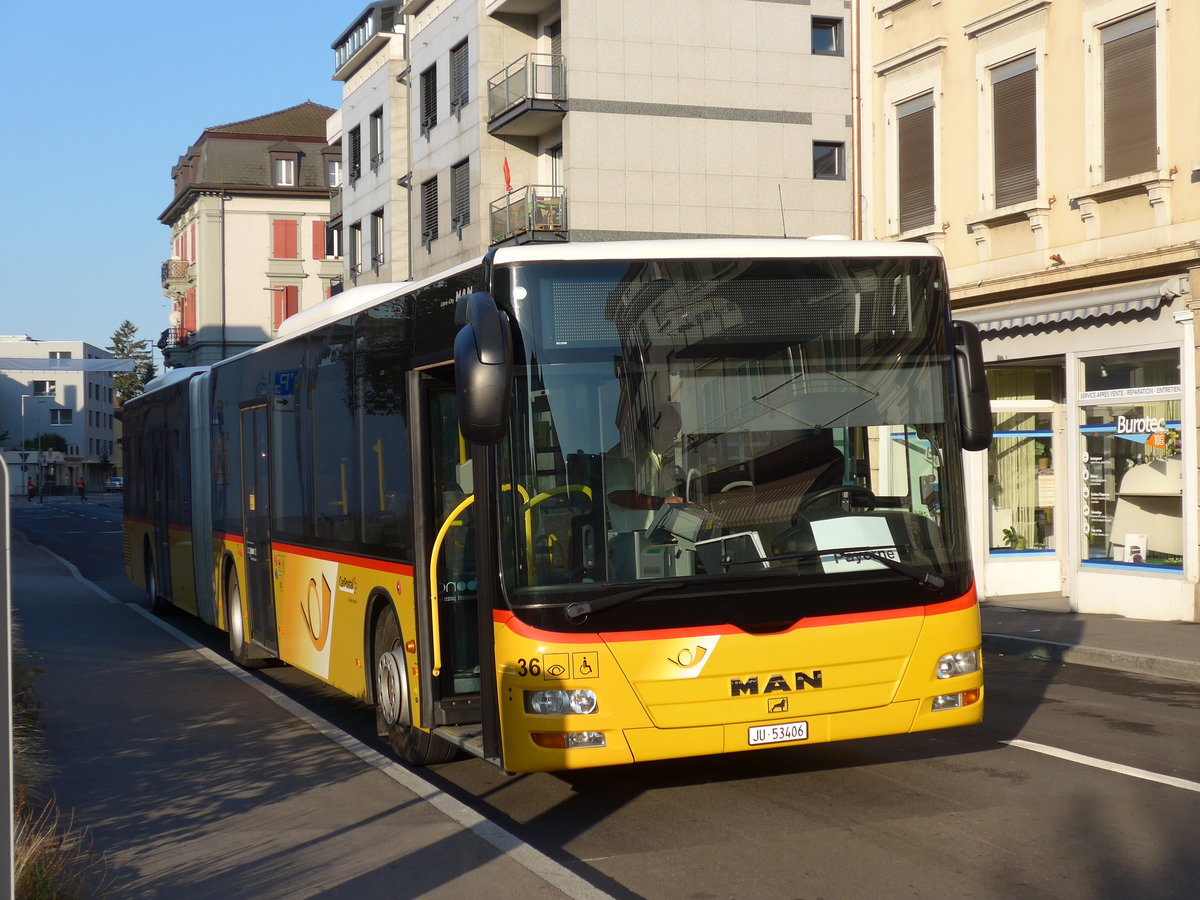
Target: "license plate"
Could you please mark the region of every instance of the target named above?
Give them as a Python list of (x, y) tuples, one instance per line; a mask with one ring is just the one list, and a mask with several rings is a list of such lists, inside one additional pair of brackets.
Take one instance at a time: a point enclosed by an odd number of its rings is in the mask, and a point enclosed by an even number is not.
[(758, 726), (750, 726), (748, 734), (748, 742), (751, 746), (785, 742), (807, 740), (807, 721), (797, 721)]

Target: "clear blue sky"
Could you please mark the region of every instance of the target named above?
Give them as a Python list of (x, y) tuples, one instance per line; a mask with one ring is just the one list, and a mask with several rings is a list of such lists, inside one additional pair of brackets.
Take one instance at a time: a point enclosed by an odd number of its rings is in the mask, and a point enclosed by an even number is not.
[(205, 128), (266, 114), (311, 100), (337, 109), (342, 85), (331, 80), (333, 57), (329, 46), (365, 7), (365, 3), (304, 2), (283, 5), (255, 0), (204, 0), (195, 4), (148, 0), (58, 6), (30, 1), (4, 4), (0, 17), (0, 76), (4, 85), (4, 137), (0, 145), (6, 207), (0, 219), (0, 257), (5, 275), (0, 292), (0, 334), (27, 334), (42, 340), (82, 340), (105, 348), (122, 319), (138, 326), (138, 336), (155, 341), (168, 324), (169, 303), (161, 291), (160, 264), (170, 256), (169, 229), (157, 220), (172, 198), (171, 168)]

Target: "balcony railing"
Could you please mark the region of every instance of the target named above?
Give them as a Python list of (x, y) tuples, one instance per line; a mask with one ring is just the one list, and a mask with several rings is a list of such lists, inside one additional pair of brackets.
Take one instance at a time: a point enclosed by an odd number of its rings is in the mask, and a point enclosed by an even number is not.
[(532, 107), (538, 101), (545, 101), (544, 105), (558, 105), (560, 114), (565, 108), (561, 105), (566, 101), (564, 57), (558, 55), (544, 54), (525, 54), (488, 80), (488, 108), (489, 122), (511, 110), (519, 112), (517, 108), (523, 103)]
[(564, 188), (559, 186), (529, 185), (517, 189), (492, 202), (489, 209), (491, 242), (496, 243), (520, 235), (527, 235), (527, 239), (534, 240), (542, 236), (555, 237), (567, 230), (567, 206)]
[(161, 279), (164, 286), (173, 281), (184, 281), (188, 280), (190, 276), (191, 262), (183, 259), (170, 259), (163, 262), (161, 272), (162, 277)]
[(188, 344), (192, 332), (180, 327), (173, 327), (164, 330), (156, 344), (159, 350), (166, 352), (177, 349), (185, 348)]

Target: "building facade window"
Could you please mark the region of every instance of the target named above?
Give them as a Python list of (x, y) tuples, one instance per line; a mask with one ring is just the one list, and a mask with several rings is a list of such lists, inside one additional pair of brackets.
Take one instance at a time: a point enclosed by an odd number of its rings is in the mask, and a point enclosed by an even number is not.
[(377, 271), (386, 263), (384, 221), (384, 210), (381, 208), (374, 211), (371, 216), (371, 262), (373, 270)]
[(55, 409), (53, 408), (49, 410), (50, 418), (50, 424), (54, 426), (67, 426), (73, 424), (73, 410), (69, 409)]
[(998, 208), (1036, 200), (1038, 193), (1037, 117), (1037, 69), (1034, 53), (997, 67), (991, 70), (993, 109), (992, 121), (993, 145), (994, 206)]
[(373, 112), (370, 117), (370, 164), (372, 171), (377, 170), (383, 162), (384, 156), (384, 144), (383, 111), (382, 107)]
[(437, 67), (435, 63), (420, 74), (420, 133), (427, 136), (437, 122)]
[(934, 100), (931, 92), (899, 104), (896, 109), (898, 126), (897, 139), (898, 152), (897, 169), (899, 231), (904, 232), (933, 226), (936, 214), (934, 183)]
[(1104, 28), (1101, 32), (1103, 59), (1102, 91), (1103, 101), (1103, 173), (1106, 181), (1156, 170), (1157, 166), (1157, 129), (1155, 45), (1156, 41), (1155, 10), (1149, 10)]
[(325, 228), (325, 254), (326, 258), (340, 258), (342, 255), (342, 229), (340, 223), (335, 225), (332, 224)]
[(285, 320), (299, 312), (299, 285), (294, 285), (275, 286), (272, 291), (273, 299), (273, 310), (272, 314), (273, 328), (277, 331)]
[(827, 180), (845, 180), (845, 148), (843, 143), (837, 142), (814, 141), (812, 147), (813, 178)]
[(296, 186), (296, 161), (291, 158), (278, 158), (273, 161), (273, 184), (277, 186)]
[(836, 18), (822, 18), (814, 17), (812, 21), (811, 34), (811, 52), (815, 55), (825, 55), (840, 56), (844, 55), (843, 40), (843, 20)]
[(51, 351), (47, 354), (49, 359), (72, 359), (72, 351)]
[(51, 397), (56, 394), (56, 381), (52, 380), (34, 380), (32, 383), (33, 396)]
[(327, 186), (332, 189), (341, 188), (343, 175), (342, 162), (340, 159), (332, 159), (327, 161), (326, 166), (326, 174)]
[(450, 113), (457, 115), (469, 101), (469, 68), (468, 41), (464, 41), (452, 48), (450, 52)]
[(451, 225), (458, 232), (471, 221), (470, 198), (470, 177), (469, 160), (464, 160), (450, 168), (451, 210)]
[(352, 276), (356, 276), (362, 273), (362, 227), (361, 222), (356, 222), (350, 225), (350, 237), (348, 249), (349, 254), (348, 267)]
[(421, 187), (420, 230), (422, 244), (427, 245), (438, 237), (438, 188), (436, 176), (422, 183)]
[(1083, 565), (1182, 569), (1184, 544), (1180, 358), (1176, 349), (1087, 358), (1081, 362), (1083, 391), (1080, 396), (1079, 431), (1086, 458), (1084, 485), (1088, 527), (1083, 538)]
[(347, 164), (349, 169), (349, 176), (352, 184), (360, 178), (362, 173), (362, 149), (361, 130), (359, 126), (355, 126), (350, 130), (348, 139), (349, 149)]

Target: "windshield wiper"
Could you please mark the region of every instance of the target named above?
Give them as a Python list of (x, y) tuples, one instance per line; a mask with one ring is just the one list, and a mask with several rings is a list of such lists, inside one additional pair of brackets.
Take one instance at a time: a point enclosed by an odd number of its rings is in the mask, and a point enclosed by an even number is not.
[(581, 624), (590, 613), (602, 611), (640, 598), (668, 588), (680, 588), (677, 583), (664, 584), (660, 583), (605, 596), (594, 599), (570, 603), (565, 608), (565, 617), (573, 624)]
[(781, 554), (737, 562), (765, 562), (792, 559), (809, 559), (830, 556), (850, 561), (856, 561), (866, 557), (880, 563), (886, 567), (915, 581), (922, 587), (931, 591), (939, 590), (945, 586), (944, 579), (921, 568), (897, 561), (879, 552), (880, 548), (868, 547), (853, 547), (836, 549), (821, 549)]

